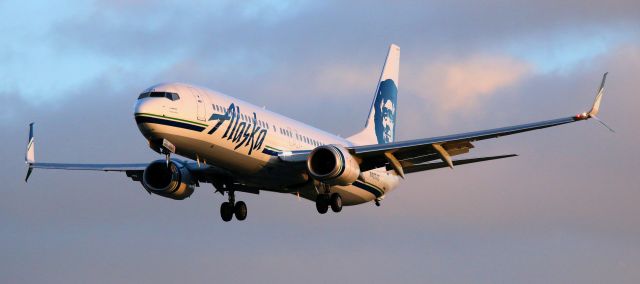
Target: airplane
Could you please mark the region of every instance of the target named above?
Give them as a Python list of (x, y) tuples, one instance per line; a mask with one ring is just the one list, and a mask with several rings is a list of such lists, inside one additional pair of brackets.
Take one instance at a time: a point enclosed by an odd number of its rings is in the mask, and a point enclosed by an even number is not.
[[(319, 213), (324, 215), (331, 208), (333, 212), (341, 212), (343, 207), (373, 202), (377, 206), (408, 174), (518, 156), (513, 154), (453, 160), (453, 156), (465, 154), (474, 148), (473, 142), (586, 120), (593, 118), (612, 130), (597, 117), (604, 92), (607, 73), (604, 74), (594, 102), (590, 110), (573, 116), (525, 124), (479, 131), (404, 141), (395, 141), (400, 49), (393, 43), (389, 48), (364, 127), (361, 131), (347, 138), (340, 137), (216, 91), (183, 83), (165, 83), (151, 86), (140, 93), (134, 107), (134, 119), (141, 133), (147, 140), (150, 148), (165, 157), (148, 163), (128, 164), (94, 164), (42, 163), (35, 160), (34, 122), (30, 124), (29, 137), (25, 160), (28, 166), (26, 183), (34, 169), (86, 170), (91, 171), (122, 172), (134, 181), (139, 182), (148, 193), (177, 200), (187, 199), (203, 183), (211, 183), (215, 190), (228, 198), (220, 207), (222, 221), (245, 220), (247, 216), (247, 203), (235, 199), (235, 192), (258, 194), (262, 191), (292, 194), (314, 202)], [(170, 155), (180, 155), (188, 160), (174, 158)]]

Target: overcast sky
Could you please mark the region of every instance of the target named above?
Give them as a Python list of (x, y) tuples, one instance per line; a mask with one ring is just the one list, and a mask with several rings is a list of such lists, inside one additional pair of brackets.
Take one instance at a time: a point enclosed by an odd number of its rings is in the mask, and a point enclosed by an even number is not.
[[(640, 57), (640, 1), (437, 1), (378, 3), (370, 1), (179, 1), (25, 1), (0, 0), (0, 162), (0, 283), (212, 283), (254, 282), (271, 283), (382, 282), (437, 283), (640, 283), (640, 130), (638, 126)], [(398, 140), (484, 129), (572, 115), (589, 109), (603, 72), (610, 72), (600, 117), (616, 130), (614, 134), (592, 121), (476, 143), (472, 156), (519, 153), (516, 158), (409, 175), (397, 190), (387, 196), (380, 207), (369, 204), (346, 208), (339, 214), (319, 215), (311, 202), (276, 193), (237, 194), (250, 208), (246, 222), (222, 223), (218, 207), (225, 199), (205, 185), (185, 202), (150, 195), (122, 174), (36, 171), (28, 184), (24, 184), (24, 152), (29, 122), (36, 121), (36, 160), (55, 162), (146, 162), (161, 158), (149, 149), (133, 120), (132, 107), (139, 92), (156, 83), (176, 81), (203, 85), (346, 137), (362, 128), (387, 49), (392, 42), (402, 47), (398, 108)]]

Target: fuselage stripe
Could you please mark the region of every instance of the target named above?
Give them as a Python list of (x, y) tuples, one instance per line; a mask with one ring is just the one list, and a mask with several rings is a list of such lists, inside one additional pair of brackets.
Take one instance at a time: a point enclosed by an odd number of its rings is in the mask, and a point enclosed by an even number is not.
[(163, 119), (175, 120), (176, 121), (188, 123), (197, 125), (205, 127), (208, 127), (209, 125), (202, 123), (188, 120), (177, 118), (171, 117), (169, 116), (159, 115), (148, 113), (136, 113), (133, 115), (138, 116), (146, 116), (155, 117)]
[(352, 185), (359, 188), (371, 193), (372, 194), (377, 197), (381, 197), (382, 196), (384, 192), (376, 187), (373, 186), (368, 184), (357, 181), (352, 184)]
[(271, 150), (272, 149), (264, 148), (262, 151), (262, 153), (272, 156), (278, 156), (279, 152)]
[(158, 118), (156, 117), (151, 117), (138, 115), (135, 118), (137, 124), (146, 123), (151, 123), (164, 125), (181, 128), (199, 132), (201, 132), (206, 128), (201, 126), (171, 120)]

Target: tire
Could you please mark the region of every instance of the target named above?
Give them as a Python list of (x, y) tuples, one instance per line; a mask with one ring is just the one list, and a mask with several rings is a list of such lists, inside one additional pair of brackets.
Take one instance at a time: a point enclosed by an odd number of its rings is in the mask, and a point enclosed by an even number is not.
[(242, 201), (240, 201), (236, 203), (234, 209), (234, 213), (237, 220), (242, 221), (246, 219), (247, 215), (247, 208), (246, 204)]
[(342, 209), (342, 199), (339, 193), (333, 193), (330, 198), (330, 203), (332, 211), (338, 213), (336, 212), (340, 212)]
[(223, 202), (221, 205), (220, 210), (220, 214), (223, 221), (228, 222), (232, 219), (234, 209), (232, 204), (228, 202)]
[(325, 194), (321, 194), (316, 197), (316, 208), (319, 214), (324, 214), (328, 212), (329, 204), (327, 196)]

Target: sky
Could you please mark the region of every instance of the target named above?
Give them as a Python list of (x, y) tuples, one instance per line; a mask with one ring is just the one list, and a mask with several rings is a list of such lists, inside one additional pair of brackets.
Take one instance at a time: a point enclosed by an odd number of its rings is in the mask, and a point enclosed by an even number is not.
[[(640, 149), (636, 113), (639, 108), (640, 40), (640, 1), (500, 1), (192, 1), (25, 1), (0, 0), (0, 159), (0, 282), (5, 283), (197, 283), (298, 282), (411, 283), (638, 283), (640, 279)], [(237, 194), (250, 207), (247, 221), (224, 223), (219, 216), (219, 206), (225, 199), (209, 186), (200, 187), (191, 198), (180, 202), (151, 195), (119, 173), (62, 172), (37, 170), (25, 185), (24, 151), (30, 122), (36, 122), (36, 160), (45, 162), (146, 162), (161, 158), (149, 149), (133, 120), (133, 105), (139, 92), (158, 82), (183, 82), (206, 86), (345, 137), (362, 128), (387, 49), (392, 42), (402, 47), (396, 136), (400, 140), (444, 135), (575, 115), (589, 108), (603, 73), (610, 72), (600, 115), (617, 133), (611, 133), (593, 120), (476, 143), (470, 156), (518, 154), (517, 158), (412, 174), (376, 208), (372, 203), (346, 208), (339, 214), (318, 215), (313, 203), (277, 193)]]

